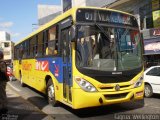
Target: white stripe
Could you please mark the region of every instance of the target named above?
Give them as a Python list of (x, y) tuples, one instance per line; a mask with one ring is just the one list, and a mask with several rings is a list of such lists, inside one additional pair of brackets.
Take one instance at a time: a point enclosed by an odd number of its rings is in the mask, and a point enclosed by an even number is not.
[(15, 87), (10, 83), (8, 81), (7, 85), (8, 84), (15, 90), (19, 92), (21, 91), (21, 90)]

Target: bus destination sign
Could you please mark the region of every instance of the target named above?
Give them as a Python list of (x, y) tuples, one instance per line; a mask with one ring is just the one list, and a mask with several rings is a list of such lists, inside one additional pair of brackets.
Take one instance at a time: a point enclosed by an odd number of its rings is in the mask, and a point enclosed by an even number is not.
[(126, 25), (134, 27), (137, 27), (138, 25), (135, 18), (132, 16), (125, 14), (113, 11), (101, 10), (84, 9), (78, 9), (76, 18), (77, 22), (92, 22), (107, 23), (113, 24)]

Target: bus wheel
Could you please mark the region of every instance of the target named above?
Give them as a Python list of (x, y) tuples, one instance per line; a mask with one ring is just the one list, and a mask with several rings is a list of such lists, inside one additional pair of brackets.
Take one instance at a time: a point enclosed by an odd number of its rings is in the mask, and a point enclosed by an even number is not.
[(147, 84), (145, 86), (145, 97), (151, 97), (153, 95), (153, 91), (151, 86)]
[(20, 75), (20, 82), (22, 87), (25, 87), (26, 86), (24, 82), (23, 81), (21, 73)]
[(58, 102), (57, 100), (56, 102), (55, 93), (55, 88), (51, 78), (50, 78), (48, 82), (47, 83), (47, 93), (48, 103), (54, 106), (57, 106)]

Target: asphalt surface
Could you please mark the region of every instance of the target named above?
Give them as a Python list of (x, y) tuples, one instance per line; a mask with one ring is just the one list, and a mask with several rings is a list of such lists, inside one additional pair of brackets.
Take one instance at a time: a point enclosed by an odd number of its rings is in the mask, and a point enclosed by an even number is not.
[(35, 120), (33, 119), (38, 120), (44, 120), (53, 119), (52, 117), (47, 114), (46, 114), (40, 110), (37, 106), (34, 105), (30, 102), (26, 100), (17, 93), (11, 86), (7, 85), (6, 89), (8, 105), (7, 104), (8, 108), (8, 112), (5, 114), (0, 115), (0, 120)]
[(21, 87), (19, 81), (10, 81), (12, 82), (8, 82), (8, 86), (9, 86), (16, 91), (16, 93), (22, 97), (25, 100), (29, 102), (39, 109), (39, 110), (48, 115), (52, 117), (52, 119), (64, 120), (68, 119), (69, 120), (76, 120), (80, 119), (91, 120), (127, 120), (134, 119), (141, 120), (139, 119), (148, 120), (152, 120), (152, 119), (156, 120), (160, 119), (160, 95), (155, 95), (151, 98), (145, 98), (144, 101), (144, 105), (141, 104), (141, 102), (129, 103), (125, 103), (112, 105), (97, 107), (82, 109), (78, 110), (74, 110), (67, 106), (63, 104), (58, 105), (60, 106), (55, 107), (48, 105), (47, 101), (42, 94), (31, 88), (27, 86), (28, 87)]

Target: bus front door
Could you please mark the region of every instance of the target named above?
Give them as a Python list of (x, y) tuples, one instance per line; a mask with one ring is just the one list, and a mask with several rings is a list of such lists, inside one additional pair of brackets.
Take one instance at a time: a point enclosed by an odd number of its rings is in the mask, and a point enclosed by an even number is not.
[(71, 79), (72, 81), (71, 76), (71, 44), (69, 40), (69, 35), (70, 29), (63, 29), (61, 32), (62, 49), (63, 67), (63, 97), (65, 102), (70, 103), (72, 102), (72, 96), (71, 91), (72, 83)]

